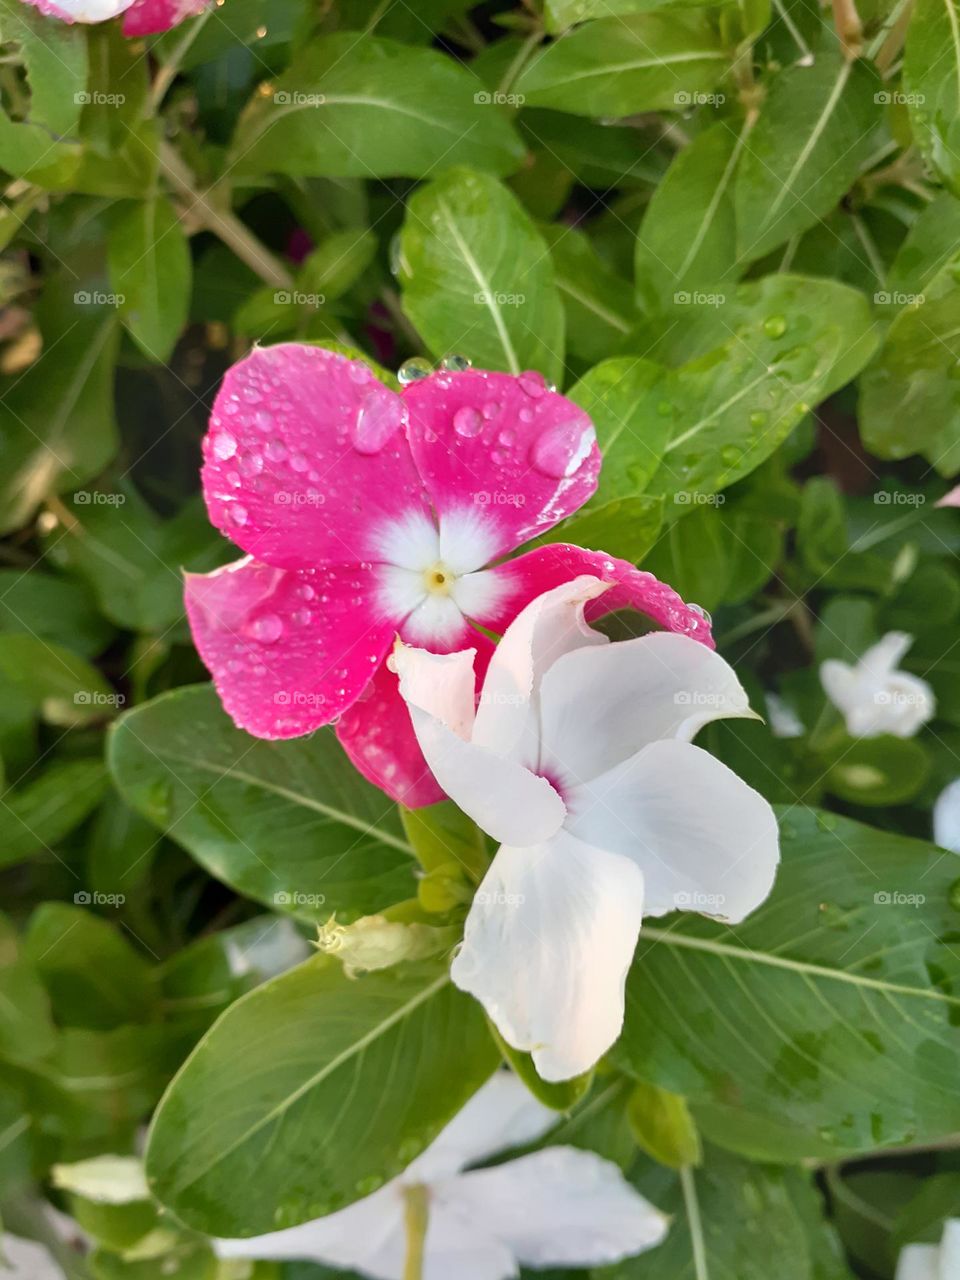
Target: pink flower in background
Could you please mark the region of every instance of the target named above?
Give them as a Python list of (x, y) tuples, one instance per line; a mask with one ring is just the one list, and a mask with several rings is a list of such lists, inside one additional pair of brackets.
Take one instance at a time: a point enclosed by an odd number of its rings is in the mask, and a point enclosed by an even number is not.
[(383, 665), (396, 637), (439, 654), (474, 648), (481, 675), (494, 649), (488, 633), (500, 634), (526, 602), (583, 571), (616, 584), (597, 602), (591, 616), (631, 605), (664, 627), (710, 641), (708, 623), (667, 587), (623, 561), (563, 544), (547, 545), (509, 562), (501, 558), (577, 510), (596, 490), (600, 462), (593, 426), (582, 409), (547, 387), (540, 375), (444, 370), (393, 392), (365, 364), (313, 346), (283, 344), (254, 352), (227, 372), (204, 443), (203, 486), (211, 521), (246, 553), (244, 558), (209, 575), (187, 575), (186, 604), (193, 635), (226, 709), (238, 726), (261, 738), (300, 737), (338, 718), (339, 739), (360, 771), (393, 798), (413, 807), (437, 801), (443, 794), (426, 767), (395, 681)]
[(55, 0), (24, 0), (46, 15), (68, 22), (97, 23), (124, 15), (123, 33), (129, 37), (143, 36), (166, 31), (186, 19), (197, 15), (210, 6), (210, 0)]

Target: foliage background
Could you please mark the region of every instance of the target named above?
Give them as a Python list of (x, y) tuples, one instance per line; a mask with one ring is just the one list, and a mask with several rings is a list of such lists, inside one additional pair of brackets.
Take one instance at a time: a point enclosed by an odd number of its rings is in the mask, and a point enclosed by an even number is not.
[[(0, 1204), (12, 1230), (49, 1236), (43, 1203), (70, 1209), (101, 1244), (90, 1259), (62, 1254), (68, 1276), (210, 1279), (218, 1273), (203, 1234), (272, 1229), (350, 1201), (397, 1171), (480, 1083), (498, 1059), (478, 1010), (422, 965), (348, 984), (332, 961), (316, 958), (237, 1005), (238, 997), (304, 954), (311, 925), (335, 910), (343, 920), (416, 896), (441, 921), (458, 921), (486, 853), (446, 810), (408, 824), (350, 769), (329, 731), (286, 745), (253, 742), (225, 720), (191, 645), (181, 606), (181, 568), (208, 569), (231, 558), (197, 497), (199, 443), (222, 371), (255, 341), (333, 341), (389, 366), (459, 353), (490, 369), (538, 368), (593, 413), (606, 459), (598, 498), (553, 535), (641, 562), (712, 613), (720, 647), (758, 700), (775, 690), (806, 726), (794, 739), (745, 722), (710, 729), (705, 743), (781, 808), (785, 864), (772, 900), (735, 933), (689, 916), (644, 932), (631, 979), (626, 1032), (594, 1083), (561, 1096), (558, 1136), (613, 1157), (675, 1221), (665, 1246), (613, 1270), (620, 1280), (777, 1276), (790, 1280), (890, 1277), (903, 1242), (937, 1239), (944, 1218), (960, 1214), (960, 869), (929, 843), (932, 799), (960, 772), (958, 515), (933, 507), (960, 466), (960, 20), (953, 0), (838, 0), (834, 15), (810, 0), (742, 0), (703, 7), (666, 0), (532, 0), (471, 6), (460, 0), (231, 0), (149, 44), (123, 41), (116, 24), (68, 28), (0, 0), (0, 292), (0, 759), (0, 878), (7, 917), (0, 933)], [(855, 657), (890, 628), (916, 636), (906, 664), (934, 686), (938, 716), (916, 739), (851, 740), (818, 686), (822, 659)], [(155, 1190), (171, 1209), (148, 1257), (134, 1248), (158, 1222), (148, 1202), (108, 1212), (50, 1187), (53, 1164), (129, 1150), (197, 1038), (231, 1009), (168, 1099), (150, 1146)], [(297, 1110), (285, 1141), (235, 1148), (237, 1099), (281, 1106), (332, 1053), (329, 1025), (337, 1012), (348, 1044), (392, 1017), (377, 1053), (351, 1055)], [(650, 1133), (665, 1101), (659, 1089), (685, 1096), (704, 1140), (703, 1164), (676, 1172), (677, 1136)], [(321, 1280), (322, 1268), (260, 1265), (256, 1280)]]

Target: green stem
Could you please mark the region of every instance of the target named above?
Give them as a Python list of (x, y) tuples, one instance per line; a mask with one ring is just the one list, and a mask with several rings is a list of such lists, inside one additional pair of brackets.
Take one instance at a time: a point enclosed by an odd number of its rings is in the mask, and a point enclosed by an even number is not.
[(211, 16), (213, 9), (208, 9), (186, 26), (183, 36), (173, 49), (169, 57), (159, 69), (152, 85), (149, 101), (150, 112), (155, 114), (159, 109), (170, 87), (179, 73), (182, 61)]
[(405, 1222), (407, 1241), (407, 1250), (402, 1280), (422, 1280), (426, 1239), (429, 1217), (429, 1191), (424, 1185), (415, 1185), (406, 1188), (404, 1193), (405, 1203)]
[(497, 87), (496, 93), (500, 95), (509, 93), (520, 74), (525, 68), (531, 56), (540, 45), (542, 38), (542, 31), (538, 28), (530, 33), (520, 47), (504, 73)]
[(194, 176), (175, 148), (167, 141), (160, 143), (160, 169), (169, 182), (189, 203), (189, 210), (205, 227), (222, 241), (267, 284), (286, 289), (292, 288), (293, 277), (284, 264), (265, 247), (232, 211), (220, 209), (213, 204), (208, 195), (197, 190)]

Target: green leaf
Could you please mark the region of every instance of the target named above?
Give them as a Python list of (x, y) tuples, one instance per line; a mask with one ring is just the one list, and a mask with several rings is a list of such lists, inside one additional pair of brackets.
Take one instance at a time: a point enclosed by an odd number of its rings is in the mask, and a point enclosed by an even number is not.
[(729, 59), (716, 32), (702, 11), (658, 13), (606, 18), (587, 23), (539, 50), (513, 86), (529, 105), (553, 107), (581, 115), (622, 117), (636, 112), (678, 108), (690, 102), (692, 95), (711, 91), (727, 69)]
[(111, 230), (108, 247), (111, 290), (123, 299), (120, 308), (122, 318), (131, 335), (148, 359), (156, 363), (166, 363), (186, 323), (190, 305), (192, 266), (188, 240), (180, 220), (169, 201), (162, 197), (152, 198), (121, 206)]
[(752, 126), (747, 122), (737, 132), (723, 121), (705, 130), (680, 151), (654, 192), (637, 235), (636, 250), (636, 282), (641, 296), (651, 307), (673, 303), (678, 292), (716, 293), (743, 270), (737, 258), (733, 187), (734, 175)]
[(24, 940), (24, 956), (32, 962), (49, 991), (54, 1015), (60, 1025), (106, 1030), (123, 1024), (149, 1020), (156, 1000), (148, 963), (131, 945), (127, 937), (107, 922), (78, 906), (51, 902), (40, 905), (32, 915)]
[(659, 539), (664, 520), (664, 498), (640, 494), (595, 505), (588, 506), (537, 541), (538, 545), (560, 541), (595, 550), (639, 564), (654, 547)]
[(914, 798), (926, 782), (930, 769), (929, 759), (923, 747), (916, 741), (885, 735), (872, 738), (852, 741), (848, 739), (837, 743), (833, 753), (835, 758), (827, 764), (825, 787), (831, 793), (851, 803), (874, 807), (901, 804)]
[(350, 981), (330, 958), (318, 956), (242, 998), (213, 1027), (178, 1074), (154, 1120), (147, 1152), (147, 1171), (153, 1193), (184, 1222), (210, 1234), (228, 1237), (257, 1235), (322, 1216), (368, 1194), (401, 1171), (430, 1142), (493, 1070), (498, 1058), (478, 1005), (453, 989), (445, 972), (434, 966), (403, 966)]
[(116, 783), (131, 806), (185, 847), (204, 868), (240, 893), (277, 908), (319, 921), (336, 911), (347, 919), (376, 912), (411, 895), (414, 888), (412, 852), (404, 837), (395, 808), (356, 772), (329, 729), (296, 741), (279, 743), (257, 740), (232, 726), (211, 686), (199, 686), (171, 692), (122, 716), (109, 740), (108, 758)]
[(960, 252), (960, 200), (946, 191), (938, 196), (919, 213), (901, 244), (891, 266), (885, 283), (891, 305), (902, 305), (917, 301), (920, 295), (929, 300), (949, 290), (955, 282)]
[(645, 491), (659, 467), (672, 430), (671, 407), (666, 386), (667, 372), (661, 365), (641, 358), (625, 356), (605, 360), (593, 368), (569, 390), (569, 397), (589, 414), (595, 426), (604, 461), (597, 498), (601, 502), (630, 497)]
[(917, 0), (910, 19), (903, 59), (903, 84), (914, 136), (921, 151), (956, 194), (960, 191), (960, 166), (957, 155), (960, 138), (960, 13), (954, 0)]
[(920, 305), (906, 308), (895, 317), (879, 355), (862, 377), (860, 392), (860, 421), (864, 444), (881, 458), (900, 459), (916, 453), (923, 454), (939, 473), (950, 478), (960, 469), (960, 381), (957, 376), (960, 359), (960, 289), (954, 287), (949, 293)]
[[(40, 314), (47, 350), (3, 392), (0, 413), (1, 457), (4, 471), (0, 485), (0, 532), (8, 532), (25, 524), (48, 495), (78, 489), (108, 463), (118, 447), (113, 408), (113, 376), (118, 333), (116, 317), (112, 310), (98, 312), (84, 303), (86, 295), (78, 293), (79, 303), (70, 315), (65, 298), (45, 300)], [(51, 308), (61, 308), (54, 319)]]
[(774, 1256), (777, 1280), (852, 1280), (834, 1232), (823, 1220), (823, 1206), (809, 1175), (805, 1171), (749, 1164), (716, 1149), (709, 1149), (705, 1166), (673, 1175), (644, 1161), (631, 1179), (638, 1190), (673, 1218), (667, 1240), (657, 1248), (614, 1266), (609, 1272), (610, 1280), (741, 1280), (769, 1280)]
[(586, 234), (571, 227), (552, 225), (542, 227), (541, 231), (550, 247), (556, 275), (556, 281), (564, 306), (568, 347), (573, 355), (591, 363), (603, 359), (611, 350), (622, 346), (639, 320), (629, 285), (601, 259)]
[(546, 1106), (560, 1112), (569, 1112), (589, 1094), (594, 1080), (594, 1073), (592, 1069), (568, 1080), (550, 1083), (541, 1078), (529, 1053), (515, 1049), (505, 1041), (492, 1021), (487, 1018), (488, 1029), (505, 1062), (516, 1074), (535, 1097)]
[(64, 646), (88, 658), (100, 653), (110, 639), (111, 627), (98, 614), (82, 585), (72, 580), (33, 569), (28, 573), (12, 569), (0, 569), (0, 631), (29, 633), (39, 639)]
[(775, 75), (740, 165), (735, 188), (736, 224), (740, 258), (746, 263), (761, 257), (794, 235), (814, 225), (840, 201), (874, 151), (878, 115), (874, 97), (879, 79), (862, 61), (847, 61), (836, 44), (818, 51), (811, 65), (796, 65)]
[(62, 646), (39, 639), (32, 635), (12, 632), (0, 635), (0, 681), (22, 693), (33, 705), (37, 714), (50, 724), (68, 727), (102, 719), (113, 715), (123, 700), (93, 665)]
[(510, 124), (472, 72), (434, 50), (417, 48), (374, 37), (343, 32), (313, 40), (302, 49), (268, 94), (257, 94), (242, 115), (233, 142), (233, 168), (246, 178), (276, 171), (295, 176), (424, 177), (455, 161), (502, 175), (518, 168), (524, 150)]
[(103, 764), (99, 759), (87, 760), (55, 759), (38, 772), (34, 772), (5, 793), (0, 813), (0, 866), (10, 865), (44, 851), (48, 853), (98, 807), (110, 785)]
[(688, 7), (697, 7), (703, 4), (703, 0), (547, 0), (546, 9), (547, 29), (551, 32), (558, 32), (584, 21), (622, 15), (645, 13), (665, 8), (674, 9)]
[(629, 980), (626, 1026), (614, 1058), (639, 1076), (688, 1097), (704, 1134), (754, 1157), (778, 1160), (829, 1156), (911, 1141), (925, 1142), (960, 1125), (960, 1105), (954, 1085), (953, 1050), (960, 1007), (960, 960), (951, 942), (957, 929), (956, 866), (932, 846), (829, 815), (786, 807), (781, 820), (782, 861), (774, 891), (764, 905), (735, 929), (688, 914), (644, 930)]
[(56, 1037), (47, 994), (34, 969), (27, 961), (7, 953), (5, 948), (0, 967), (0, 1058), (9, 1064), (28, 1064), (45, 1057), (54, 1049)]
[(436, 356), (454, 352), (469, 357), (480, 367), (517, 373), (529, 367), (558, 382), (563, 370), (564, 318), (548, 247), (515, 197), (492, 177), (457, 167), (415, 193), (409, 200), (400, 243), (400, 273), (404, 309)]

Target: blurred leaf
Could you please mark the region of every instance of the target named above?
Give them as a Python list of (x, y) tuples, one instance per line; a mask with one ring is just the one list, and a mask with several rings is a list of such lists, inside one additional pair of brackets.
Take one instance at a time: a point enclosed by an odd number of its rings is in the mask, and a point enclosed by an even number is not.
[(233, 139), (232, 163), (238, 175), (248, 177), (271, 172), (308, 176), (425, 177), (456, 161), (500, 174), (514, 170), (522, 160), (522, 146), (509, 123), (473, 73), (431, 49), (419, 49), (378, 38), (343, 32), (312, 41), (298, 52), (286, 73), (248, 104)]
[(834, 751), (835, 759), (827, 764), (825, 787), (831, 793), (848, 802), (872, 807), (901, 804), (915, 797), (924, 785), (929, 773), (929, 760), (923, 747), (916, 741), (884, 735), (876, 738), (840, 741)]
[(90, 815), (102, 800), (109, 784), (103, 764), (100, 760), (55, 760), (5, 792), (0, 809), (0, 867), (19, 862), (43, 851), (52, 852), (52, 848)]
[(124, 300), (120, 305), (121, 316), (132, 337), (149, 360), (160, 364), (167, 361), (185, 325), (189, 313), (192, 269), (188, 240), (176, 212), (165, 198), (156, 197), (122, 206), (113, 224), (109, 241), (109, 262), (111, 289)]
[(658, 1162), (674, 1169), (699, 1165), (702, 1161), (702, 1148), (697, 1130), (684, 1099), (646, 1082), (640, 1082), (634, 1088), (629, 1099), (627, 1114), (633, 1136), (641, 1149)]
[(960, 17), (954, 0), (917, 0), (910, 20), (903, 60), (903, 84), (914, 136), (923, 154), (956, 194), (960, 193), (960, 170), (957, 159), (960, 131), (958, 108), (960, 101)]
[(23, 632), (68, 648), (88, 658), (102, 652), (111, 634), (110, 625), (99, 616), (81, 584), (64, 577), (47, 574), (33, 567), (29, 572), (0, 568), (0, 631)]
[(573, 228), (554, 225), (540, 228), (549, 246), (566, 318), (567, 344), (572, 354), (591, 363), (603, 359), (611, 350), (620, 347), (636, 325), (638, 318), (630, 287), (600, 258), (586, 234)]

